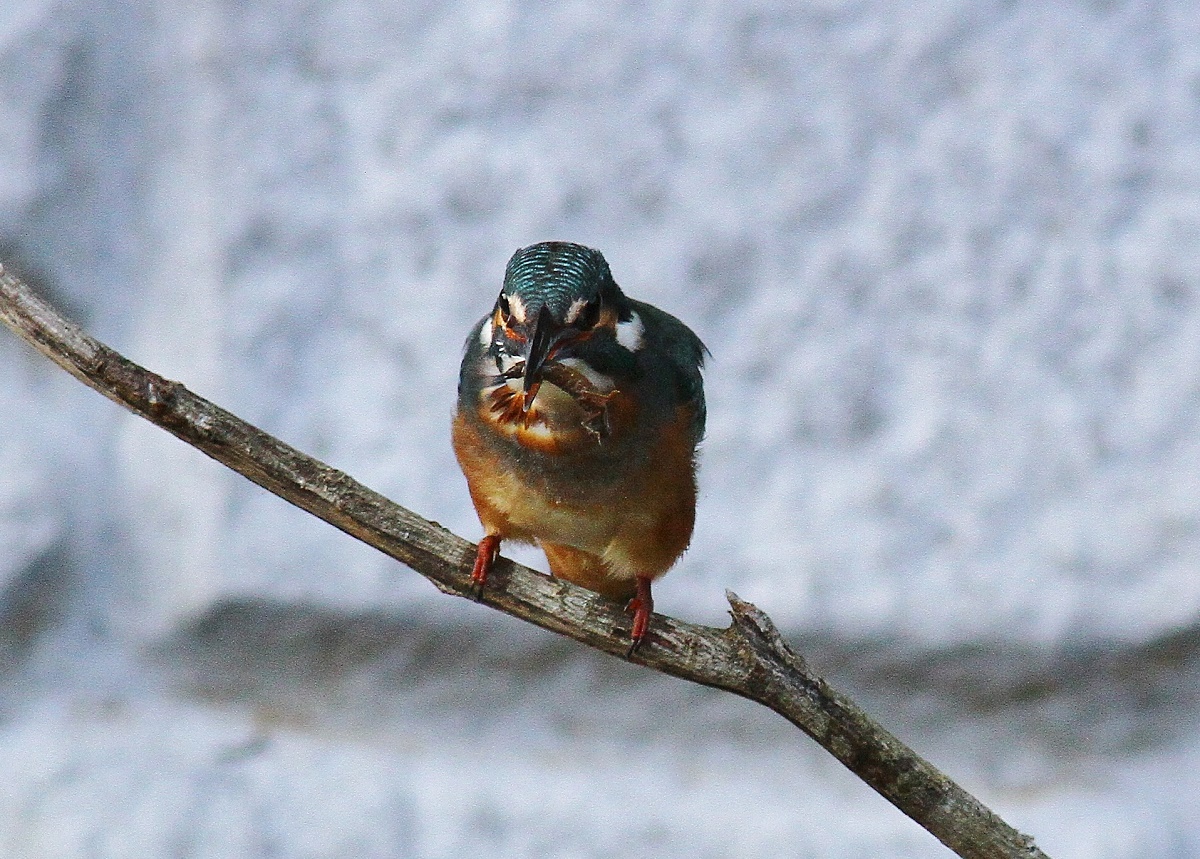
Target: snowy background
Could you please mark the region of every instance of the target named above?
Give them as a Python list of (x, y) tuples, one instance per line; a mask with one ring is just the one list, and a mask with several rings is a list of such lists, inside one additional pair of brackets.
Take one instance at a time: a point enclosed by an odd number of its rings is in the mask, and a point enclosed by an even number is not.
[[(602, 248), (625, 291), (688, 320), (713, 350), (698, 532), (691, 551), (655, 591), (662, 612), (723, 625), (725, 586), (768, 611), (822, 672), (1057, 859), (1200, 857), (1200, 112), (1200, 7), (1191, 2), (884, 2), (556, 3), (227, 0), (8, 0), (0, 5), (0, 257), (107, 343), (473, 540), (480, 533), (447, 440), (461, 341), (494, 297), (511, 250), (539, 239), (569, 239)], [(296, 857), (942, 857), (948, 852), (780, 719), (745, 702), (646, 673), (437, 591), (418, 577), (289, 507), (90, 392), (0, 330), (0, 857)]]

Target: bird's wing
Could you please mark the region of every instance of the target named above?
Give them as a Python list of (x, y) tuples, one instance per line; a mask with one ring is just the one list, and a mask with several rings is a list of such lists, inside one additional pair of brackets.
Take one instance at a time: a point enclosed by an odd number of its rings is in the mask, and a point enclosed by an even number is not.
[(702, 370), (705, 358), (710, 353), (698, 336), (684, 323), (672, 315), (653, 306), (631, 299), (630, 304), (642, 319), (646, 329), (646, 348), (653, 350), (657, 357), (666, 360), (671, 368), (678, 405), (685, 405), (693, 409), (693, 425), (697, 441), (703, 436), (706, 419), (706, 407), (703, 387)]

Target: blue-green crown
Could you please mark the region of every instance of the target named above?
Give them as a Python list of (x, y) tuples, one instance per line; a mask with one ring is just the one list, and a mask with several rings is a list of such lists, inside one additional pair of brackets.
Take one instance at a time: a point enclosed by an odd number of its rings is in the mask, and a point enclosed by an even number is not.
[(606, 261), (599, 251), (581, 245), (565, 242), (543, 242), (517, 250), (508, 262), (504, 279), (504, 293), (518, 296), (534, 313), (539, 306), (545, 305), (556, 318), (562, 319), (573, 302), (581, 298), (590, 302), (601, 296), (613, 302), (620, 294)]

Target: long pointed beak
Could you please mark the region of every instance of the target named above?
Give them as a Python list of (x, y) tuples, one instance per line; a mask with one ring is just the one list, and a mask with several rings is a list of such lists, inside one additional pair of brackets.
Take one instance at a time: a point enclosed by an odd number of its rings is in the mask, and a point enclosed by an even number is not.
[(549, 310), (544, 305), (540, 310), (535, 321), (532, 334), (528, 336), (523, 377), (523, 395), (522, 412), (528, 412), (536, 396), (541, 383), (541, 372), (543, 365), (559, 339), (560, 334)]

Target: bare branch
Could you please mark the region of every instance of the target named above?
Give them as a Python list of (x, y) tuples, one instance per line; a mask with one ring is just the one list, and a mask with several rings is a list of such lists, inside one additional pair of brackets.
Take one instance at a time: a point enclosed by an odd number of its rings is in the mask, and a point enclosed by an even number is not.
[[(0, 319), (25, 340), (84, 383), (168, 431), (261, 486), (414, 569), (446, 593), (470, 598), (473, 545), (250, 425), (185, 388), (135, 364), (94, 339), (33, 294), (26, 285), (0, 266)], [(1037, 859), (1045, 855), (1030, 838), (1015, 831), (976, 799), (876, 723), (851, 700), (835, 691), (794, 653), (765, 614), (729, 592), (733, 624), (727, 629), (704, 627), (655, 614), (648, 636), (632, 660), (655, 670), (739, 695), (771, 708), (802, 729), (863, 780), (963, 858)], [(630, 620), (619, 604), (501, 558), (489, 580), (483, 601), (499, 610), (619, 657), (627, 650)]]

